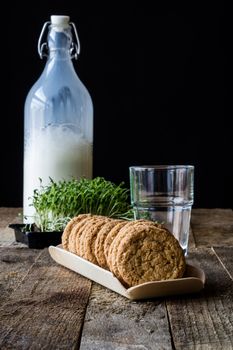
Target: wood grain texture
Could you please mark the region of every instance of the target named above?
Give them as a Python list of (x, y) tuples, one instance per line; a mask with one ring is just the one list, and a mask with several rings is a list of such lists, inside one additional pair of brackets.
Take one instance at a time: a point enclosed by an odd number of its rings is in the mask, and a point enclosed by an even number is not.
[[(206, 286), (202, 292), (195, 295), (169, 298), (167, 302), (167, 307), (175, 349), (233, 349), (233, 282), (214, 253), (212, 249), (199, 249), (190, 253), (189, 262), (204, 269), (206, 276)], [(233, 249), (230, 253), (233, 254)]]
[(53, 262), (49, 256), (47, 249), (44, 249), (41, 253), (29, 272), (26, 279), (25, 277), (20, 286), (12, 293), (7, 301), (0, 307), (0, 349), (77, 349), (86, 308), (91, 287), (91, 282), (83, 277), (71, 271), (60, 266)]
[(219, 259), (223, 265), (227, 272), (233, 281), (233, 246), (228, 246), (230, 247), (213, 247), (213, 249)]
[(10, 294), (14, 291), (28, 272), (32, 265), (35, 261), (39, 254), (38, 250), (31, 250), (24, 248), (0, 248), (0, 303), (1, 303), (8, 298)]
[[(20, 249), (20, 244), (15, 242), (13, 230), (7, 227), (9, 223), (19, 221), (18, 214), (21, 208), (0, 208), (0, 245), (6, 246), (0, 249), (0, 349), (78, 349), (83, 326), (83, 331), (80, 349), (84, 350), (107, 349), (121, 350), (132, 349), (199, 349), (224, 349), (228, 350), (233, 349), (233, 238), (233, 215), (231, 209), (193, 209), (192, 213), (189, 246), (189, 262), (204, 269), (207, 279), (205, 289), (201, 292), (194, 295), (185, 295), (138, 302), (132, 302), (101, 286), (94, 284), (89, 298), (91, 282), (77, 274), (60, 266), (50, 259), (47, 249), (43, 250)], [(85, 311), (88, 302), (86, 317)]]
[(160, 299), (153, 301), (142, 301), (133, 302), (110, 291), (94, 283), (86, 314), (80, 349), (83, 350), (106, 349), (112, 350), (119, 349), (172, 349), (172, 347), (166, 310), (164, 300)]
[(224, 246), (233, 245), (233, 211), (230, 209), (195, 209), (192, 211), (191, 224), (195, 242), (197, 247), (206, 246), (204, 247), (219, 246)]

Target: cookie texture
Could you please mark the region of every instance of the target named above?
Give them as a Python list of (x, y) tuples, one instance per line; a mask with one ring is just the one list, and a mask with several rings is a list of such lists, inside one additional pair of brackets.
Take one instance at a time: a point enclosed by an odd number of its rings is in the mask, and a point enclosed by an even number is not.
[(69, 250), (68, 247), (69, 241), (69, 237), (71, 233), (73, 227), (79, 222), (83, 220), (83, 219), (88, 217), (92, 215), (90, 214), (79, 214), (79, 215), (71, 219), (67, 224), (62, 235), (62, 245), (64, 249)]
[(116, 261), (120, 276), (128, 286), (134, 286), (146, 282), (179, 278), (183, 276), (185, 269), (185, 260), (182, 249), (174, 236), (167, 230), (151, 225), (146, 226), (138, 224), (136, 227), (130, 227), (118, 247), (118, 251), (116, 257)]
[(95, 227), (96, 222), (100, 219), (99, 218), (97, 215), (91, 215), (93, 216), (89, 217), (85, 220), (84, 219), (84, 224), (79, 228), (76, 234), (76, 253), (80, 256), (84, 258), (85, 253), (84, 248), (84, 237), (90, 228)]
[(71, 233), (69, 237), (69, 241), (68, 246), (69, 251), (74, 253), (78, 255), (80, 255), (80, 238), (82, 234), (83, 230), (83, 229), (87, 223), (89, 223), (93, 218), (93, 216), (91, 215), (83, 219), (79, 222), (74, 225), (71, 231)]
[(99, 266), (112, 272), (126, 288), (147, 282), (181, 278), (184, 274), (186, 265), (183, 251), (174, 235), (170, 232), (162, 225), (155, 222), (142, 219), (130, 221), (115, 219), (103, 216), (87, 214), (81, 214), (71, 220), (67, 225), (63, 233), (62, 238), (63, 248), (70, 251)]
[(113, 240), (110, 246), (108, 259), (108, 263), (111, 271), (124, 285), (124, 281), (125, 282), (120, 273), (118, 267), (117, 256), (119, 248), (120, 245), (125, 236), (127, 236), (131, 227), (133, 230), (139, 225), (145, 225), (149, 226), (152, 225), (156, 225), (151, 221), (150, 221), (142, 219), (140, 220), (130, 221), (121, 227), (119, 231)]
[(80, 256), (93, 263), (98, 265), (98, 262), (95, 255), (95, 243), (97, 236), (98, 233), (101, 228), (106, 222), (110, 220), (111, 219), (101, 217), (93, 219), (92, 223), (86, 225), (86, 226), (83, 230), (83, 232), (80, 241)]
[(122, 220), (110, 220), (110, 221), (105, 223), (101, 228), (97, 234), (96, 240), (95, 243), (95, 256), (100, 267), (101, 266), (102, 268), (109, 269), (108, 265), (104, 252), (104, 247), (105, 241), (107, 237), (111, 230), (112, 229), (116, 226), (117, 223), (122, 222)]
[(116, 237), (120, 231), (128, 222), (121, 222), (117, 224), (116, 225), (116, 226), (112, 228), (110, 232), (108, 234), (105, 240), (104, 247), (104, 252), (107, 263), (110, 270), (112, 271), (112, 267), (111, 269), (112, 263), (112, 259), (113, 253), (112, 255), (113, 247), (113, 243)]

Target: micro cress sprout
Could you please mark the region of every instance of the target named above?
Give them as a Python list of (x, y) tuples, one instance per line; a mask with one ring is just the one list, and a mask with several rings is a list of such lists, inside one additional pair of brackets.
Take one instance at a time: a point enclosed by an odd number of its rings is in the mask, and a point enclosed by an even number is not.
[(50, 178), (50, 183), (47, 187), (42, 185), (42, 180), (40, 179), (41, 184), (39, 189), (34, 190), (34, 194), (32, 198), (32, 204), (34, 207), (36, 212), (35, 219), (35, 224), (40, 231), (62, 231), (69, 220), (73, 217), (83, 213), (88, 213), (107, 216), (112, 218), (133, 219), (133, 212), (128, 202), (129, 196), (129, 190), (125, 188), (123, 182), (118, 185), (106, 180), (102, 177), (97, 177), (92, 180), (90, 180), (83, 178), (80, 180), (73, 179), (68, 181), (64, 180), (63, 181), (55, 182)]

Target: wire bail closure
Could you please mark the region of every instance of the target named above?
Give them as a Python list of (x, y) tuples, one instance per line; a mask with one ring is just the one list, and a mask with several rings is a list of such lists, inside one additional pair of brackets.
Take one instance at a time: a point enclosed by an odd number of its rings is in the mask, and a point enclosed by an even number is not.
[[(41, 59), (43, 59), (43, 57), (48, 57), (48, 50), (49, 52), (48, 46), (46, 41), (42, 43), (45, 33), (48, 29), (48, 28), (51, 24), (50, 20), (44, 23), (44, 24), (38, 40), (38, 46), (37, 44), (38, 53)], [(70, 50), (71, 59), (73, 59), (77, 60), (79, 56), (81, 47), (80, 46), (80, 42), (75, 24), (72, 22), (70, 22), (69, 25), (74, 34), (75, 41), (72, 41), (71, 45)]]

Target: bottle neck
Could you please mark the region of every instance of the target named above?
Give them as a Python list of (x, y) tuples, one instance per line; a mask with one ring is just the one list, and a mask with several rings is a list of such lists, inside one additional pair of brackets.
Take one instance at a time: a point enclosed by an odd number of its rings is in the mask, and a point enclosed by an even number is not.
[(48, 35), (48, 44), (49, 52), (48, 59), (65, 60), (71, 60), (70, 51), (70, 49), (72, 41), (72, 36), (70, 28), (63, 28), (61, 29), (54, 26), (50, 26), (49, 32)]

